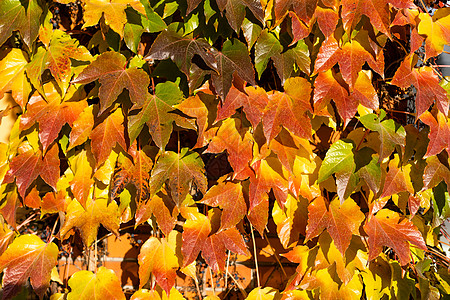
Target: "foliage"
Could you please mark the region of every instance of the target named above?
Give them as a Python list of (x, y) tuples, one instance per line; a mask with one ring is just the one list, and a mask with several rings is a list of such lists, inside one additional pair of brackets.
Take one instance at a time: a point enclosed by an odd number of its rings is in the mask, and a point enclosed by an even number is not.
[[(438, 0), (437, 9), (407, 0), (350, 1), (284, 0), (128, 0), (9, 0), (0, 2), (1, 92), (10, 92), (22, 111), (11, 132), (9, 143), (0, 145), (0, 211), (4, 221), (0, 229), (0, 268), (3, 272), (3, 299), (11, 299), (30, 278), (31, 287), (41, 299), (50, 283), (51, 273), (65, 242), (82, 243), (87, 251), (95, 248), (100, 225), (118, 236), (123, 224), (152, 224), (153, 234), (142, 246), (138, 257), (140, 286), (131, 299), (183, 298), (174, 287), (177, 271), (196, 278), (196, 262), (204, 260), (215, 272), (226, 272), (227, 253), (231, 252), (250, 257), (249, 243), (243, 236), (264, 235), (269, 225), (274, 223), (287, 260), (298, 265), (295, 274), (280, 287), (259, 287), (248, 291), (248, 299), (273, 299), (322, 298), (327, 299), (434, 298), (450, 294), (449, 259), (445, 255), (438, 240), (442, 223), (449, 216), (450, 168), (449, 84), (434, 65), (434, 59), (450, 41), (450, 8)], [(67, 299), (125, 299), (115, 272), (102, 267), (76, 272), (68, 281)], [(19, 229), (38, 215), (51, 221), (52, 231), (46, 242)], [(59, 24), (58, 9), (71, 5), (83, 12)], [(15, 222), (20, 206), (28, 207), (32, 218), (20, 225)], [(226, 154), (226, 165), (215, 171), (211, 166)]]

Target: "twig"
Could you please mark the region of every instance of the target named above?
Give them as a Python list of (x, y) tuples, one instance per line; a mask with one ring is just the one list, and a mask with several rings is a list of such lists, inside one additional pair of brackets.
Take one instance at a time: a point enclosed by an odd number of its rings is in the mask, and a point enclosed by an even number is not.
[(226, 271), (228, 274), (233, 280), (243, 295), (245, 299), (246, 298), (247, 298), (248, 295), (247, 294), (243, 288), (239, 283), (234, 277), (232, 274), (231, 275), (227, 269)]
[(289, 278), (288, 277), (282, 265), (280, 260), (279, 259), (277, 253), (276, 255), (276, 250), (272, 246), (265, 232), (264, 233), (264, 237), (267, 241), (269, 246), (270, 246), (271, 249), (274, 254), (276, 260), (278, 264), (279, 264), (285, 278)]
[(256, 272), (257, 280), (258, 287), (260, 287), (259, 269), (258, 267), (257, 256), (256, 244), (254, 236), (254, 232), (252, 224), (250, 223), (251, 232), (253, 244), (254, 252), (254, 256)]
[(194, 281), (195, 282), (197, 293), (200, 300), (204, 299), (202, 297), (198, 283), (198, 279), (196, 277)]

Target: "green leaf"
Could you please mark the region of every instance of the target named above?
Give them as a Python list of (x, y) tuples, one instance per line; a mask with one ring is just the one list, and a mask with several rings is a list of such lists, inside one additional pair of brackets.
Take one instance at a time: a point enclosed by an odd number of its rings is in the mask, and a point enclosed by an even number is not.
[(136, 115), (129, 115), (128, 129), (131, 143), (135, 140), (142, 130), (145, 123), (148, 126), (153, 140), (159, 148), (165, 149), (164, 148), (169, 140), (173, 127), (173, 122), (176, 122), (180, 125), (186, 127), (187, 123), (184, 118), (171, 112), (175, 110), (174, 105), (179, 104), (183, 98), (183, 94), (180, 90), (177, 84), (168, 81), (157, 85), (155, 89), (155, 95), (148, 95), (146, 100), (141, 110)]
[(382, 121), (382, 117), (378, 117), (377, 115), (373, 114), (368, 114), (361, 117), (360, 121), (366, 128), (379, 133), (380, 140), (379, 161), (380, 162), (387, 157), (392, 153), (396, 145), (400, 145), (403, 149), (406, 143), (406, 133), (405, 129), (401, 126), (397, 126), (394, 120), (390, 119)]
[(247, 51), (247, 47), (243, 43), (236, 39), (228, 40), (223, 44), (222, 52), (217, 52), (215, 56), (217, 61), (218, 73), (212, 73), (211, 78), (217, 93), (224, 101), (231, 87), (234, 71), (243, 80), (248, 82), (253, 85), (255, 84), (254, 79), (255, 75), (252, 63)]
[(205, 174), (203, 161), (197, 153), (188, 151), (188, 148), (183, 148), (179, 154), (171, 151), (166, 151), (160, 156), (153, 169), (151, 175), (150, 183), (151, 187), (151, 193), (153, 194), (160, 190), (165, 182), (168, 181), (168, 187), (173, 200), (178, 205), (180, 205), (190, 191), (191, 187), (199, 189), (202, 193), (206, 193), (207, 186), (207, 182)]
[(348, 170), (354, 170), (356, 166), (355, 166), (353, 150), (353, 143), (344, 141), (345, 140), (340, 140), (332, 144), (326, 155), (319, 170), (318, 183), (322, 182), (328, 178), (334, 173), (336, 173)]
[(271, 33), (266, 30), (262, 31), (256, 43), (255, 50), (255, 67), (258, 74), (258, 79), (261, 79), (262, 74), (266, 68), (269, 60), (272, 56), (278, 55), (282, 52), (283, 48), (278, 39)]
[(0, 2), (0, 45), (2, 45), (11, 35), (14, 30), (19, 30), (26, 45), (31, 49), (32, 44), (38, 35), (40, 22), (38, 22), (43, 11), (39, 5), (37, 0), (5, 0)]

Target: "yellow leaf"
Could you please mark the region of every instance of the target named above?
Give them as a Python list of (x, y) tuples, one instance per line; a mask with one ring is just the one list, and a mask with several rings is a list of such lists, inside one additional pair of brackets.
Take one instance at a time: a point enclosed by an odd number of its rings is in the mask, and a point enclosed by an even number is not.
[(72, 275), (68, 282), (71, 289), (71, 291), (67, 296), (67, 300), (101, 300), (105, 299), (112, 300), (126, 300), (122, 290), (120, 281), (113, 270), (108, 269), (104, 267), (100, 267), (96, 274), (89, 271), (79, 271)]
[(92, 199), (88, 199), (85, 210), (78, 201), (74, 200), (71, 202), (67, 208), (66, 216), (66, 220), (60, 232), (61, 237), (64, 238), (72, 228), (76, 228), (80, 230), (81, 236), (85, 245), (89, 247), (93, 243), (97, 236), (97, 232), (100, 225), (101, 224), (109, 230), (118, 235), (119, 224), (120, 222), (117, 204), (113, 201), (108, 205), (107, 203), (108, 199), (98, 199), (94, 202)]

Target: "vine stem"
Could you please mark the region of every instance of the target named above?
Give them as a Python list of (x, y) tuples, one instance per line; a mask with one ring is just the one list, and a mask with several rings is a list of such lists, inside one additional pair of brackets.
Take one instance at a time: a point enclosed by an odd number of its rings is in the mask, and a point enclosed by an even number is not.
[(198, 282), (198, 280), (196, 277), (195, 280), (194, 280), (198, 296), (200, 300), (201, 300), (203, 299), (201, 294), (200, 289)]
[(208, 267), (210, 275), (211, 281), (211, 285), (214, 297), (215, 295), (216, 297), (215, 288), (214, 281), (211, 267)]
[(226, 264), (225, 280), (224, 286), (225, 284), (225, 290), (227, 287), (228, 272), (230, 257), (230, 253), (231, 253), (228, 249), (228, 252)]
[(280, 260), (279, 259), (275, 249), (272, 246), (269, 239), (264, 231), (264, 238), (267, 240), (268, 244), (272, 251), (275, 255), (274, 255), (277, 262), (279, 264), (285, 278), (289, 278), (288, 277), (284, 269)]
[(251, 223), (250, 224), (251, 232), (253, 244), (254, 256), (256, 272), (257, 280), (257, 284), (259, 288), (260, 286), (259, 268), (258, 266), (257, 255), (256, 244), (255, 240), (253, 227)]

